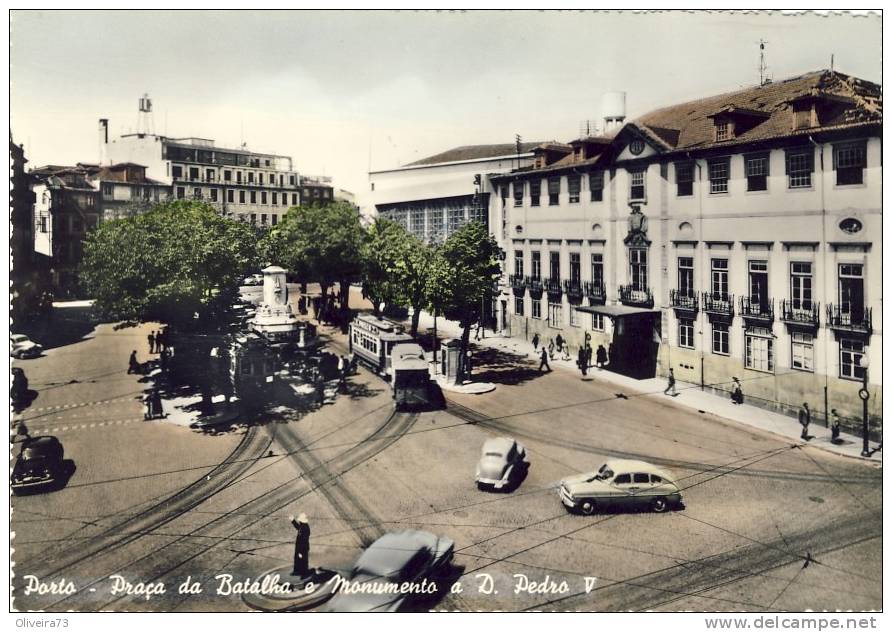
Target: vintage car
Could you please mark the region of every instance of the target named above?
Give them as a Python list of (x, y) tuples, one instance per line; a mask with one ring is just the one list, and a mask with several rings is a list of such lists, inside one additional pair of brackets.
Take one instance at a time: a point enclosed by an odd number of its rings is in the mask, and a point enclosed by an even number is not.
[(263, 275), (259, 274), (252, 274), (245, 277), (242, 282), (242, 286), (255, 286), (263, 284)]
[(475, 479), (479, 489), (491, 489), (496, 490), (511, 489), (522, 481), (526, 474), (529, 466), (529, 462), (525, 447), (512, 438), (506, 437), (489, 438), (484, 442), (481, 457), (477, 465)]
[(637, 507), (649, 508), (656, 512), (666, 511), (670, 506), (679, 505), (682, 499), (681, 492), (673, 476), (664, 470), (646, 462), (634, 460), (611, 460), (602, 465), (597, 471), (573, 476), (563, 479), (560, 484), (559, 493), (562, 502), (568, 509), (588, 515), (592, 514), (600, 507), (626, 508)]
[[(398, 590), (407, 584), (421, 586), (424, 580), (435, 583), (449, 572), (454, 552), (454, 543), (451, 539), (420, 530), (404, 530), (385, 534), (369, 546), (359, 557), (346, 577), (349, 585), (341, 588), (321, 609), (327, 612), (394, 612), (409, 606), (413, 601), (430, 596), (418, 592)], [(437, 595), (443, 589), (437, 587)]]
[(55, 436), (38, 436), (24, 440), (22, 444), (11, 475), (11, 486), (14, 494), (18, 495), (27, 490), (54, 485), (64, 474), (63, 457), (64, 453), (63, 446)]
[(10, 337), (10, 356), (16, 358), (21, 359), (38, 357), (41, 353), (43, 349), (41, 345), (32, 341), (25, 334), (12, 334)]

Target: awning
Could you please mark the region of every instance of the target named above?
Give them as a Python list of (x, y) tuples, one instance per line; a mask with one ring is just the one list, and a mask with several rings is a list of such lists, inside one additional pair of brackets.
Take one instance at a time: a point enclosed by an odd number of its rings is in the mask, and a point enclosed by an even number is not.
[(612, 319), (619, 317), (650, 315), (659, 315), (661, 311), (650, 309), (640, 308), (623, 305), (592, 305), (590, 306), (577, 306), (576, 310), (580, 312), (605, 315)]

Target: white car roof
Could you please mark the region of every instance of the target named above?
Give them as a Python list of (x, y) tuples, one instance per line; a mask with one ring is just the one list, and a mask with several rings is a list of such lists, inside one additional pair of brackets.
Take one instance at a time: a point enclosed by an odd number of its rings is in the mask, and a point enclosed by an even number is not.
[(640, 460), (624, 459), (615, 459), (606, 462), (607, 467), (612, 470), (615, 474), (628, 473), (642, 473), (655, 474), (663, 478), (674, 482), (675, 477), (665, 470), (654, 465)]
[(497, 452), (505, 454), (512, 448), (515, 443), (514, 439), (507, 437), (497, 437), (488, 439), (484, 442), (482, 450), (483, 453), (490, 452)]

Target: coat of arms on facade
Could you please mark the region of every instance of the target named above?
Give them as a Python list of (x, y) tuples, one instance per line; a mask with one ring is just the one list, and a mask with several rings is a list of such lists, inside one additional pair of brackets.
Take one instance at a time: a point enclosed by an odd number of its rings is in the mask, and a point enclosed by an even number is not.
[(629, 246), (649, 246), (651, 242), (647, 237), (647, 218), (641, 211), (640, 205), (634, 204), (629, 206), (631, 207), (631, 212), (628, 218), (628, 233), (623, 242)]

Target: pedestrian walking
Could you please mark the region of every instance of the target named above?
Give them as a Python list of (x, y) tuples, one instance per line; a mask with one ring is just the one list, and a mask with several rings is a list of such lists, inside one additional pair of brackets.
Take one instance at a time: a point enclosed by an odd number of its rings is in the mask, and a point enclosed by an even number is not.
[(149, 353), (151, 354), (155, 353), (155, 349), (156, 339), (155, 331), (153, 331), (148, 334), (147, 338), (149, 347)]
[(128, 374), (137, 373), (137, 375), (140, 371), (140, 364), (137, 359), (137, 354), (136, 350), (133, 350), (129, 357), (129, 364), (127, 372)]
[(305, 513), (300, 513), (296, 520), (292, 514), (289, 518), (291, 523), (296, 530), (292, 575), (299, 577), (307, 576), (309, 569), (310, 527)]
[(565, 342), (562, 347), (562, 355), (561, 359), (565, 361), (569, 361), (571, 359), (570, 352), (569, 344)]
[(541, 351), (540, 360), (539, 371), (541, 372), (544, 366), (550, 373), (551, 371), (549, 364), (548, 359), (548, 353), (545, 347), (543, 346)]
[(591, 366), (592, 352), (592, 348), (588, 341), (589, 339), (587, 336), (586, 340), (585, 347), (584, 363), (586, 370)]
[(836, 409), (831, 409), (831, 443), (838, 445), (844, 443), (840, 437), (840, 418)]
[(577, 365), (581, 372), (584, 378), (587, 374), (587, 368), (586, 347), (580, 347), (578, 353)]
[(159, 353), (159, 357), (160, 367), (162, 372), (166, 372), (168, 368), (169, 352), (167, 349), (162, 349)]
[(803, 403), (798, 415), (799, 422), (802, 427), (801, 439), (808, 441), (810, 438), (808, 434), (808, 427), (810, 423), (810, 412), (808, 403)]
[(733, 377), (731, 397), (732, 403), (739, 405), (743, 403), (743, 393), (741, 385), (737, 377)]
[(598, 368), (602, 370), (607, 360), (607, 351), (603, 345), (599, 345), (599, 346), (596, 352), (596, 363)]
[(555, 344), (553, 339), (549, 339), (548, 350), (548, 355), (550, 360), (554, 360)]
[(673, 368), (670, 368), (667, 380), (668, 380), (668, 384), (664, 392), (665, 395), (669, 395), (674, 396), (673, 397), (677, 395), (676, 386), (676, 381)]
[(535, 333), (532, 339), (532, 343), (534, 347), (534, 352), (537, 352), (538, 347), (540, 339), (539, 334)]
[(562, 350), (564, 342), (564, 340), (561, 334), (560, 333), (556, 336), (555, 341), (555, 345), (558, 350)]

